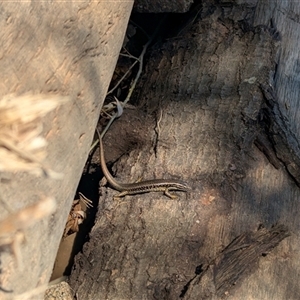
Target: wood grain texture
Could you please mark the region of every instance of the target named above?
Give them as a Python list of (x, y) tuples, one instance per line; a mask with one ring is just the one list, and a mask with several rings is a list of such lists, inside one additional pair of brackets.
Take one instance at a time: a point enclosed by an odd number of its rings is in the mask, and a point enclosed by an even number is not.
[(260, 24), (271, 25), (275, 27), (279, 34), (280, 41), (281, 41), (276, 60), (276, 69), (277, 71), (274, 77), (274, 87), (278, 98), (278, 102), (281, 111), (288, 119), (293, 131), (299, 141), (300, 130), (299, 113), (298, 114), (300, 102), (298, 85), (299, 83), (299, 57), (300, 37), (300, 33), (299, 29), (300, 25), (299, 21), (300, 9), (298, 1), (276, 1), (269, 0), (267, 1), (258, 1), (258, 3), (255, 15), (254, 24)]
[[(7, 94), (14, 93), (19, 96), (27, 92), (70, 96), (71, 101), (52, 112), (42, 119), (43, 128), (42, 135), (48, 140), (47, 156), (44, 162), (50, 168), (65, 175), (62, 180), (55, 180), (41, 176), (37, 177), (26, 173), (1, 173), (1, 191), (0, 216), (2, 220), (12, 212), (17, 212), (36, 202), (43, 196), (55, 197), (57, 208), (55, 213), (23, 230), (24, 242), (20, 247), (22, 266), (16, 264), (16, 260), (9, 248), (5, 247), (1, 252), (0, 297), (2, 299), (10, 299), (24, 292), (48, 283), (58, 247), (75, 193), (90, 147), (99, 114), (120, 50), (133, 3), (129, 1), (120, 3), (80, 1), (55, 2), (51, 1), (23, 1), (0, 3), (1, 16), (0, 25), (1, 46), (0, 53), (0, 98)], [(4, 290), (11, 290), (13, 293), (5, 293)]]

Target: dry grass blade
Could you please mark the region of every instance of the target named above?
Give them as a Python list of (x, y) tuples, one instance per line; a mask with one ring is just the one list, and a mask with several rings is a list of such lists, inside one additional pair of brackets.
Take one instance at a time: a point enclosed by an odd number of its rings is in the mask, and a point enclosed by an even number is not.
[(4, 219), (0, 223), (0, 247), (9, 246), (13, 253), (16, 258), (18, 265), (21, 265), (21, 258), (20, 245), (24, 239), (24, 234), (21, 232), (38, 221), (51, 214), (56, 210), (57, 205), (55, 199), (50, 197), (46, 197), (38, 202), (23, 209), (15, 213), (10, 214)]
[[(16, 231), (21, 230), (32, 225), (37, 221), (54, 212), (56, 208), (56, 202), (53, 198), (47, 197), (34, 204), (23, 209), (15, 213), (8, 215), (4, 220), (0, 221), (0, 242), (2, 237), (6, 235), (15, 233)], [(0, 244), (1, 246), (1, 241)]]
[(5, 126), (13, 125), (17, 122), (18, 123), (28, 123), (44, 116), (58, 106), (68, 101), (68, 97), (61, 96), (57, 95), (47, 95), (39, 94), (35, 95), (31, 94), (26, 94), (21, 96), (17, 96), (12, 94), (3, 97), (0, 101), (0, 127)]
[(27, 171), (39, 174), (44, 173), (52, 177), (59, 177), (59, 175), (43, 166), (42, 161), (45, 155), (44, 149), (47, 144), (46, 140), (41, 136), (42, 130), (42, 117), (59, 106), (67, 102), (70, 98), (57, 95), (37, 95), (28, 94), (20, 96), (7, 95), (0, 100), (0, 171)]

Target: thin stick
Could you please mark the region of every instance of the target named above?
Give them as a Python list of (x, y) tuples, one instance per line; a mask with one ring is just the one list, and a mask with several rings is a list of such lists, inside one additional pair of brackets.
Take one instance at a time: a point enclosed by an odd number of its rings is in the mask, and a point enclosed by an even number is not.
[[(153, 34), (146, 44), (144, 45), (141, 53), (136, 62), (138, 61), (139, 63), (139, 68), (134, 80), (133, 81), (129, 89), (129, 91), (126, 98), (122, 103), (122, 107), (124, 107), (128, 102), (129, 101), (138, 81), (142, 73), (143, 69), (143, 60), (147, 49), (152, 42), (153, 41), (166, 17), (164, 17), (160, 22), (157, 27)], [(101, 137), (103, 137), (115, 119), (119, 116), (118, 112), (114, 114), (113, 114), (110, 119), (108, 123), (105, 127), (101, 134)], [(95, 146), (99, 143), (99, 140), (96, 140), (92, 146), (90, 150), (91, 152)]]
[(119, 85), (125, 78), (129, 73), (134, 66), (139, 62), (139, 59), (136, 58), (136, 60), (130, 67), (126, 72), (120, 79), (114, 87), (109, 91), (108, 91), (107, 95), (111, 94)]

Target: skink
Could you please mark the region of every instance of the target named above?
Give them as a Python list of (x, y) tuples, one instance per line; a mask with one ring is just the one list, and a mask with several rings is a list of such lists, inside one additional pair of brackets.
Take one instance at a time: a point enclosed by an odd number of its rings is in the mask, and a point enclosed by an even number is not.
[(106, 165), (105, 161), (103, 145), (101, 136), (97, 128), (97, 133), (99, 138), (100, 162), (103, 173), (111, 187), (121, 192), (114, 198), (120, 198), (126, 196), (124, 195), (129, 195), (142, 193), (153, 192), (164, 192), (165, 195), (173, 199), (177, 198), (177, 196), (170, 193), (171, 190), (187, 192), (191, 189), (184, 181), (173, 179), (156, 179), (150, 180), (134, 183), (121, 183), (114, 179), (114, 178), (109, 171)]

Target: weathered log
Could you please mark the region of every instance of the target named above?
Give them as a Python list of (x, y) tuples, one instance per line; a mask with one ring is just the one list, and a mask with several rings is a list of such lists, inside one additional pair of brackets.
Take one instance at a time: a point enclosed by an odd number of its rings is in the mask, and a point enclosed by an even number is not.
[[(83, 168), (89, 152), (99, 114), (122, 44), (133, 1), (120, 2), (70, 1), (64, 2), (42, 1), (30, 1), (28, 2), (4, 2), (0, 4), (1, 12), (0, 98), (13, 92), (17, 97), (29, 92), (35, 95), (57, 96), (67, 96), (71, 100), (40, 119), (37, 128), (42, 128), (40, 135), (46, 138), (48, 145), (45, 149), (46, 159), (42, 162), (44, 170), (52, 170), (63, 175), (62, 179), (54, 179), (43, 174), (38, 176), (24, 172), (11, 172), (1, 169), (1, 192), (0, 213), (2, 222), (0, 236), (1, 256), (0, 299), (11, 299), (18, 295), (23, 299), (29, 299), (28, 294), (22, 298), (22, 293), (47, 284), (50, 278), (56, 254), (66, 221)], [(51, 215), (52, 209), (40, 220), (41, 214), (37, 214), (37, 221), (33, 224), (24, 221), (22, 211), (32, 204), (38, 203), (44, 197), (54, 198), (57, 206), (55, 213)], [(24, 237), (23, 244), (14, 242), (20, 234)], [(8, 222), (10, 214), (21, 219)], [(42, 299), (42, 290), (38, 297), (33, 290), (34, 299)], [(1, 143), (1, 147), (9, 148), (7, 143)], [(35, 212), (38, 205), (29, 207)], [(22, 264), (17, 264), (16, 254)], [(31, 160), (23, 155), (25, 162)]]
[[(135, 131), (137, 118), (143, 118), (138, 110), (129, 120), (133, 120), (129, 126), (126, 117), (120, 119), (111, 130), (106, 149), (119, 148), (132, 135), (141, 147), (122, 157), (116, 168), (118, 177), (131, 181), (140, 178), (180, 176), (194, 188), (189, 195), (180, 194), (178, 199), (172, 201), (157, 193), (145, 194), (127, 197), (119, 202), (113, 201), (114, 191), (101, 186), (97, 220), (82, 254), (78, 254), (70, 282), (78, 296), (85, 299), (196, 299), (219, 299), (226, 296), (230, 299), (296, 299), (299, 294), (298, 274), (300, 269), (298, 251), (299, 245), (299, 189), (295, 182), (297, 178), (297, 138), (300, 134), (298, 116), (293, 109), (285, 111), (289, 122), (279, 113), (288, 99), (287, 107), (297, 107), (300, 93), (295, 84), (298, 80), (284, 81), (286, 72), (291, 72), (291, 64), (296, 68), (299, 38), (292, 39), (297, 33), (299, 3), (246, 1), (238, 6), (234, 1), (218, 4), (207, 1), (203, 5), (194, 26), (183, 36), (171, 39), (153, 51), (139, 89), (140, 107), (148, 117), (144, 119), (144, 134)], [(293, 155), (285, 158), (282, 152), (283, 147), (288, 147)], [(281, 127), (277, 132), (286, 134), (277, 140), (275, 127)], [(271, 93), (267, 87), (275, 86)], [(270, 106), (271, 100), (279, 103)], [(290, 168), (290, 160), (296, 163)]]

